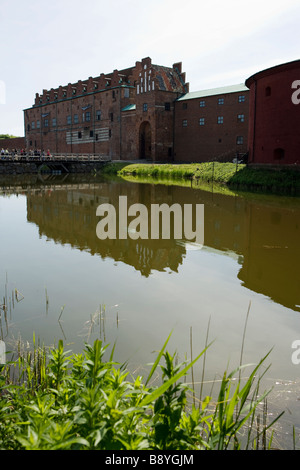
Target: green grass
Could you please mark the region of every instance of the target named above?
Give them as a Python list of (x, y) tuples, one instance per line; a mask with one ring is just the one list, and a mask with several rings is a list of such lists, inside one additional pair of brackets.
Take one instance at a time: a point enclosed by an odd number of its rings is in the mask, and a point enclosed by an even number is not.
[(122, 177), (127, 178), (129, 177), (134, 178), (150, 178), (162, 181), (162, 183), (167, 180), (175, 182), (192, 180), (197, 182), (214, 183), (225, 186), (230, 189), (265, 192), (270, 193), (289, 194), (296, 195), (300, 194), (300, 171), (289, 169), (281, 169), (279, 170), (262, 168), (258, 169), (242, 164), (211, 162), (183, 164), (127, 164), (124, 162), (106, 165), (106, 173), (117, 174)]
[[(231, 373), (225, 372), (220, 382), (219, 391), (216, 402), (208, 395), (196, 405), (188, 399), (189, 389), (184, 380), (187, 373), (206, 353), (206, 348), (190, 363), (177, 364), (175, 358), (166, 349), (170, 335), (158, 355), (146, 377), (132, 377), (124, 364), (118, 364), (113, 360), (114, 346), (106, 361), (103, 356), (109, 353), (106, 347), (97, 339), (93, 345), (86, 344), (85, 350), (79, 355), (65, 350), (62, 341), (48, 351), (35, 345), (32, 353), (22, 354), (21, 349), (17, 360), (2, 366), (0, 378), (0, 450), (227, 450), (254, 449), (261, 445), (266, 450), (272, 447), (272, 436), (269, 432), (276, 420), (257, 429), (255, 425), (259, 404), (266, 399), (268, 392), (259, 393), (260, 370), (267, 356), (243, 379), (241, 375), (245, 367), (239, 367)], [(160, 383), (153, 383), (154, 372), (160, 368)]]

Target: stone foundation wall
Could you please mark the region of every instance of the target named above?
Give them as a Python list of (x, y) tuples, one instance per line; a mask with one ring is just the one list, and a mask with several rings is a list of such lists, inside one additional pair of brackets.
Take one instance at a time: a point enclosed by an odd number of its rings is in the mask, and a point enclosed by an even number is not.
[[(54, 172), (50, 169), (47, 171), (47, 162), (42, 163), (40, 162), (23, 162), (1, 161), (0, 159), (0, 175), (8, 174), (9, 175), (32, 174), (36, 174), (40, 172)], [(100, 162), (87, 162), (71, 163), (67, 165), (64, 161), (64, 164), (67, 168), (69, 173), (89, 173), (101, 170), (104, 164)], [(67, 172), (61, 167), (57, 167), (57, 171), (61, 171), (63, 174)]]

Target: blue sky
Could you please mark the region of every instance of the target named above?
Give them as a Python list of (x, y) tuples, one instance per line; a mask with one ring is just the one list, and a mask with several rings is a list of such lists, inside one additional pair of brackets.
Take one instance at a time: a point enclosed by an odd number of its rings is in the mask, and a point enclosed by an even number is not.
[(0, 132), (24, 136), (23, 109), (32, 106), (36, 92), (41, 93), (43, 89), (53, 88), (93, 76), (132, 66), (137, 61), (150, 55), (154, 64), (170, 66), (176, 62), (182, 62), (191, 91), (244, 82), (251, 74), (274, 65), (299, 59), (300, 29), (300, 0), (230, 0), (226, 1), (212, 0), (205, 2), (198, 0), (115, 0), (111, 2), (100, 0), (0, 0)]

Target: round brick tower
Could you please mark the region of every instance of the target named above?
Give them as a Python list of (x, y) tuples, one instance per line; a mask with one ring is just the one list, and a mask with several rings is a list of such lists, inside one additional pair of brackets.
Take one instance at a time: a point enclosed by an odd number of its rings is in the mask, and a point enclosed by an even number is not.
[(249, 164), (264, 164), (283, 165), (300, 164), (300, 60), (295, 61), (283, 64), (261, 71), (253, 75), (246, 80), (246, 86), (250, 89), (249, 112), (249, 131), (248, 138)]

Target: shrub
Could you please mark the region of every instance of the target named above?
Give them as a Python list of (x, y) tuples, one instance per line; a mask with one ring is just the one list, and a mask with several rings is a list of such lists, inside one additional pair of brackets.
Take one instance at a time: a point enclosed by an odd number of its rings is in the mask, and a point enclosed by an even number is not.
[[(255, 368), (243, 387), (239, 380), (233, 392), (233, 374), (224, 374), (217, 402), (213, 408), (211, 397), (206, 397), (198, 406), (190, 405), (187, 396), (189, 388), (180, 380), (205, 351), (189, 364), (175, 365), (175, 357), (165, 351), (167, 340), (154, 363), (146, 380), (139, 376), (133, 379), (124, 366), (113, 362), (113, 350), (107, 362), (102, 359), (107, 348), (98, 339), (93, 346), (88, 345), (81, 355), (65, 351), (61, 340), (58, 346), (50, 351), (47, 361), (39, 361), (39, 371), (34, 356), (19, 359), (15, 362), (2, 366), (0, 408), (0, 448), (7, 450), (137, 450), (153, 449), (162, 450), (240, 449), (241, 445), (239, 432), (249, 420), (252, 431), (252, 421), (258, 404), (266, 395), (258, 396), (256, 387), (253, 397), (249, 399), (256, 374), (262, 362)], [(161, 386), (151, 386), (152, 376), (157, 367), (161, 368)], [(17, 366), (19, 381), (18, 385), (9, 380), (9, 370)], [(249, 447), (251, 441), (250, 432), (245, 446)], [(159, 365), (162, 357), (165, 365)]]

